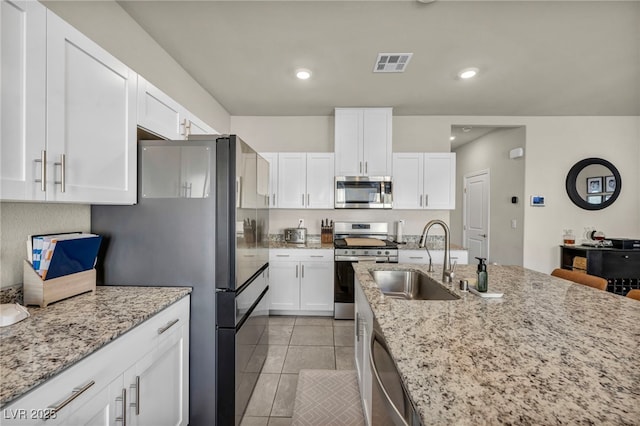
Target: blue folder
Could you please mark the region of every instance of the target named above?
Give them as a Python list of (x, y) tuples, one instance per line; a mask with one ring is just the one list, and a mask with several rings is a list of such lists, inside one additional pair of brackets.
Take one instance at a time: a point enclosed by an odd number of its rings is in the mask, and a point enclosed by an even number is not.
[(64, 239), (57, 241), (52, 255), (50, 264), (47, 272), (45, 278), (47, 280), (62, 276), (84, 271), (94, 268), (96, 259), (102, 238), (101, 236), (93, 236), (85, 238)]

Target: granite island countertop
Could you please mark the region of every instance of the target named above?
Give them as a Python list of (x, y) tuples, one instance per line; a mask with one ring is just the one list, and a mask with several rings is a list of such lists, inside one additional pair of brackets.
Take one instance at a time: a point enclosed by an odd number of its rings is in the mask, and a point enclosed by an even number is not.
[(87, 293), (54, 303), (44, 308), (28, 306), (30, 317), (13, 325), (0, 328), (0, 406), (4, 406), (20, 396), (81, 360), (162, 310), (190, 293), (192, 288), (184, 287), (139, 287), (97, 286), (95, 295)]
[[(502, 299), (485, 299), (458, 290), (458, 279), (475, 280), (476, 266), (459, 264), (453, 285), (442, 284), (462, 298), (454, 301), (411, 301), (388, 298), (381, 293), (368, 271), (382, 269), (427, 270), (422, 265), (357, 263), (354, 268), (411, 398), (425, 425), (530, 424), (594, 424), (639, 425), (640, 418), (640, 302), (516, 266), (488, 266), (489, 291), (505, 293)], [(440, 281), (443, 272), (436, 265), (436, 272), (429, 275)]]

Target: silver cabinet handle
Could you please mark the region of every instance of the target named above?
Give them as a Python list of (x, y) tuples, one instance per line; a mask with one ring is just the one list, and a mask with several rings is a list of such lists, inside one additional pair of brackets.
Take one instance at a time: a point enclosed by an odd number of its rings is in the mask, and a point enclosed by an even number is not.
[(428, 194), (425, 194), (425, 202), (424, 206), (427, 207), (428, 205)]
[(417, 256), (411, 256), (408, 258), (413, 259), (423, 259), (423, 257)]
[(419, 206), (422, 207), (423, 201), (423, 195), (421, 194), (419, 198)]
[(372, 331), (370, 344), (369, 359), (374, 378), (381, 390), (388, 406), (394, 412), (389, 413), (397, 422), (393, 423), (397, 425), (408, 426), (408, 425), (403, 416), (393, 402), (380, 377), (379, 371), (378, 371), (373, 354), (374, 348), (374, 343), (377, 341), (387, 353), (388, 351), (386, 345), (382, 339), (378, 336), (378, 332), (374, 329)]
[(71, 395), (65, 399), (54, 406), (50, 406), (48, 407), (50, 411), (48, 413), (49, 418), (58, 412), (70, 403), (95, 384), (94, 379), (82, 386), (73, 388)]
[(304, 264), (302, 264), (301, 269), (301, 277), (304, 278)]
[(121, 422), (123, 426), (126, 426), (127, 420), (126, 413), (127, 409), (126, 394), (126, 389), (122, 389), (122, 394), (121, 396), (116, 398), (116, 401), (122, 401), (122, 416), (114, 418), (115, 422)]
[(41, 173), (41, 179), (36, 179), (35, 182), (39, 182), (40, 184), (41, 190), (42, 192), (46, 192), (46, 165), (47, 157), (46, 150), (41, 150), (41, 155), (40, 159), (33, 160), (35, 161), (33, 162), (40, 163)]
[(276, 255), (276, 257), (290, 257), (290, 255), (287, 255), (280, 254)]
[(314, 258), (324, 258), (324, 256), (322, 255), (312, 255), (309, 257)]
[(305, 194), (302, 194), (302, 206), (306, 205), (304, 204), (305, 200)]
[(359, 341), (360, 341), (360, 333), (359, 318), (359, 314), (360, 313), (356, 312), (355, 324), (355, 328), (356, 340)]
[(166, 324), (166, 325), (162, 327), (157, 330), (158, 335), (162, 334), (165, 332), (179, 321), (179, 319), (174, 319)]
[(140, 376), (136, 376), (135, 380), (135, 384), (131, 385), (130, 387), (131, 389), (135, 389), (136, 393), (136, 398), (135, 402), (130, 402), (130, 407), (135, 408), (135, 414), (138, 415), (140, 414)]
[(365, 175), (368, 174), (368, 163), (369, 162), (365, 161)]
[(276, 200), (276, 195), (277, 194), (273, 193), (272, 198), (273, 199), (272, 206), (275, 206)]
[(359, 173), (362, 174), (362, 162), (359, 162)]
[(296, 278), (298, 278), (298, 273), (299, 267), (300, 266), (296, 265)]
[(307, 208), (310, 204), (310, 195), (311, 194), (307, 193)]

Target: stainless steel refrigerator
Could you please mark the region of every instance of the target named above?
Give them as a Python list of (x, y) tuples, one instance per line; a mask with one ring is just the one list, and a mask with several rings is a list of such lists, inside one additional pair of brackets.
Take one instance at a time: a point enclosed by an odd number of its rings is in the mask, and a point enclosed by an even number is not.
[(268, 187), (269, 165), (252, 148), (234, 135), (226, 136), (200, 136), (184, 141), (140, 141), (138, 160), (138, 204), (131, 206), (91, 206), (92, 231), (103, 235), (104, 241), (97, 265), (99, 283), (107, 285), (160, 286), (192, 286), (190, 336), (190, 402), (189, 425), (237, 425), (241, 420), (267, 355), (268, 347)]

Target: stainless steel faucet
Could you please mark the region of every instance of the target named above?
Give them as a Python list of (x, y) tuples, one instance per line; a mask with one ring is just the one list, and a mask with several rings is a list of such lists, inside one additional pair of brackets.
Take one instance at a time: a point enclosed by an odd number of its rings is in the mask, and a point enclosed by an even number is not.
[(426, 242), (428, 233), (431, 227), (436, 224), (441, 225), (444, 231), (445, 242), (445, 246), (443, 266), (443, 274), (442, 278), (443, 282), (450, 283), (454, 277), (455, 263), (452, 268), (450, 260), (450, 232), (446, 223), (441, 220), (431, 220), (425, 225), (419, 245), (420, 248), (426, 248), (429, 259), (429, 272), (433, 272), (432, 259)]

